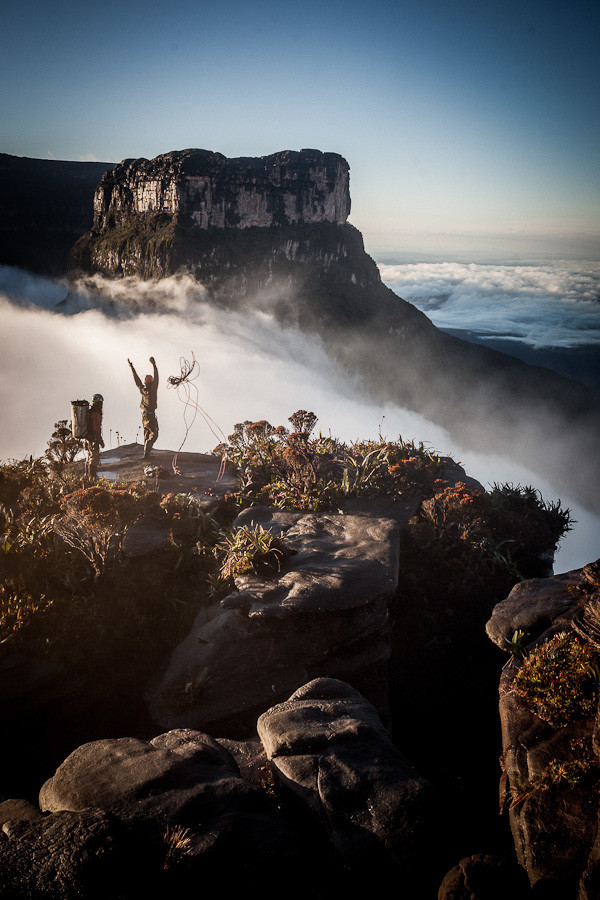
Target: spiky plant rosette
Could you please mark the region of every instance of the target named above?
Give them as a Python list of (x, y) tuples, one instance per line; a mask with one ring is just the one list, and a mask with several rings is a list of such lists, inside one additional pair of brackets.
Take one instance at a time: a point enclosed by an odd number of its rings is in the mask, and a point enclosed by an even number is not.
[(282, 539), (268, 530), (258, 525), (254, 527), (244, 526), (230, 529), (224, 533), (223, 540), (218, 546), (223, 554), (221, 566), (221, 577), (226, 578), (250, 574), (272, 575), (279, 571), (283, 558), (291, 552)]

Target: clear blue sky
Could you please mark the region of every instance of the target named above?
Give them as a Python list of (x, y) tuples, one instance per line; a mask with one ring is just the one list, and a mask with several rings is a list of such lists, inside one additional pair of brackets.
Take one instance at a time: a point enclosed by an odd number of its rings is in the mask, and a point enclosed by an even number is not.
[(115, 161), (190, 147), (212, 149), (230, 156), (263, 155), (284, 149), (310, 147), (342, 153), (351, 165), (352, 222), (363, 231), (600, 233), (600, 4), (591, 0), (508, 0), (502, 4), (476, 0), (399, 0), (393, 3), (328, 0), (281, 3), (263, 0), (107, 2), (7, 0), (0, 18), (0, 151), (39, 158)]

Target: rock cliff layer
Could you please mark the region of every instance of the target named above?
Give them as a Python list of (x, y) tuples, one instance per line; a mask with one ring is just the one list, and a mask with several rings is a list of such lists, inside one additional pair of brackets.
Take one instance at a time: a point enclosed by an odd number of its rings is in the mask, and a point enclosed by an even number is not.
[(163, 214), (199, 228), (243, 228), (303, 223), (310, 224), (325, 222), (344, 225), (350, 212), (349, 165), (340, 155), (316, 150), (284, 151), (264, 157), (229, 159), (218, 153), (195, 148), (163, 154), (154, 159), (128, 159), (105, 174), (94, 198), (94, 230), (100, 234), (131, 216)]

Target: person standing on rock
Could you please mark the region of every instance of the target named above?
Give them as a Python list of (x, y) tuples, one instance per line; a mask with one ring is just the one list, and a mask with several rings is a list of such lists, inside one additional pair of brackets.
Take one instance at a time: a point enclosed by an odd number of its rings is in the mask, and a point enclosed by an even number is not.
[(156, 415), (157, 401), (157, 393), (159, 381), (158, 370), (153, 356), (149, 360), (153, 367), (154, 375), (146, 375), (143, 384), (129, 358), (128, 360), (135, 382), (142, 396), (140, 407), (142, 411), (142, 421), (144, 432), (144, 460), (149, 457), (153, 446), (158, 437), (159, 429)]
[(86, 434), (83, 440), (85, 451), (86, 449), (85, 472), (86, 478), (95, 480), (97, 476), (97, 471), (100, 459), (100, 447), (104, 448), (104, 443), (102, 435), (103, 397), (101, 394), (94, 394), (88, 415), (88, 422)]

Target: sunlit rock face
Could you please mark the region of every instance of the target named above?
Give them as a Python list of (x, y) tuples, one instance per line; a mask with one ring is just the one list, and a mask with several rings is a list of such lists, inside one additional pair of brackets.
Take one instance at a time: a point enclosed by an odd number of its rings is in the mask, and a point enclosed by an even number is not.
[(94, 197), (94, 231), (102, 232), (132, 215), (161, 213), (202, 229), (264, 227), (287, 224), (345, 223), (350, 212), (349, 167), (345, 159), (336, 153), (323, 153), (317, 150), (283, 151), (264, 157), (230, 159), (219, 153), (196, 149), (166, 153), (153, 159), (126, 160), (105, 174)]

